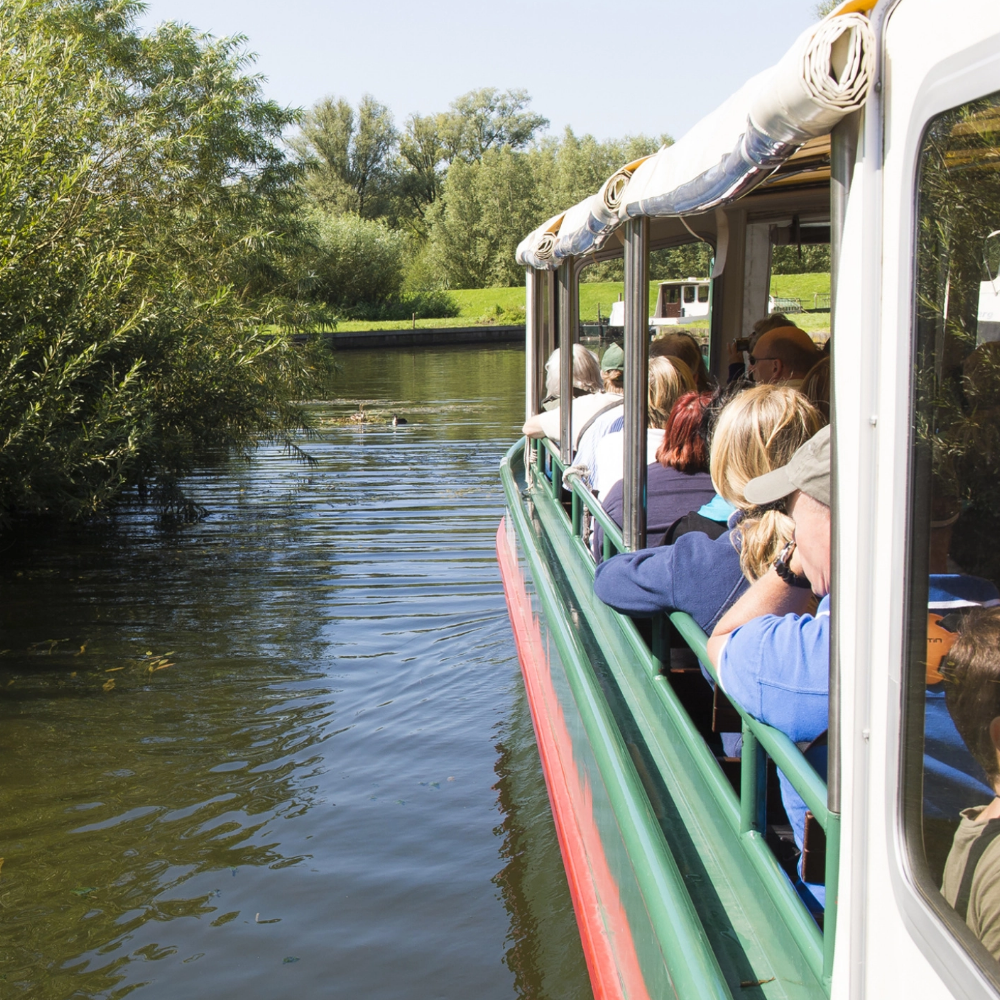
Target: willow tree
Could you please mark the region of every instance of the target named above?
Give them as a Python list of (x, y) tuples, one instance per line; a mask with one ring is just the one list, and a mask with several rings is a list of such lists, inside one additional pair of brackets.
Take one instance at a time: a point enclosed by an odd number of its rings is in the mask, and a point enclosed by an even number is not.
[(141, 6), (133, 0), (6, 0), (0, 7), (0, 508), (0, 518), (43, 512), (74, 518), (101, 511), (131, 486), (161, 488), (210, 455), (249, 449), (261, 438), (282, 436), (302, 424), (302, 414), (293, 402), (319, 373), (317, 364), (273, 330), (293, 317), (297, 169), (284, 157), (279, 138), (295, 114), (262, 98), (259, 78), (249, 74), (242, 39), (216, 40), (171, 23), (145, 36), (134, 27)]

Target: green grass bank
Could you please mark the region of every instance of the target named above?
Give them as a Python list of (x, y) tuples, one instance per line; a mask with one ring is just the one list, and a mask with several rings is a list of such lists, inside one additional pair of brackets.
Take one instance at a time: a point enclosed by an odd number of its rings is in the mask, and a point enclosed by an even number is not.
[[(470, 326), (486, 316), (495, 314), (498, 307), (505, 311), (524, 309), (526, 292), (523, 287), (468, 289), (452, 290), (448, 293), (460, 309), (457, 317), (417, 319), (416, 328), (440, 328)], [(771, 295), (800, 298), (806, 308), (811, 307), (814, 294), (828, 294), (830, 290), (830, 277), (828, 273), (776, 275), (771, 279)], [(580, 286), (580, 317), (582, 322), (596, 322), (599, 314), (606, 318), (610, 313), (612, 305), (623, 293), (623, 282), (583, 282)], [(337, 329), (344, 332), (380, 329), (388, 330), (413, 328), (412, 320), (390, 321), (357, 321), (339, 321)], [(829, 313), (799, 314), (795, 317), (798, 325), (809, 333), (829, 330)], [(651, 313), (655, 306), (658, 282), (650, 282), (649, 304)]]

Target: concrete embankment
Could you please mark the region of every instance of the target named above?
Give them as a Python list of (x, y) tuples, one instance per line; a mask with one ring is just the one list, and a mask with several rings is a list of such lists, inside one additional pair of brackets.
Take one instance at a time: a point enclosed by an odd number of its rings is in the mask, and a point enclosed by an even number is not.
[(525, 337), (525, 325), (505, 326), (480, 325), (467, 327), (423, 328), (395, 330), (375, 330), (296, 335), (293, 339), (304, 340), (310, 336), (319, 337), (336, 349), (350, 349), (468, 344), (484, 344), (514, 342), (523, 342)]

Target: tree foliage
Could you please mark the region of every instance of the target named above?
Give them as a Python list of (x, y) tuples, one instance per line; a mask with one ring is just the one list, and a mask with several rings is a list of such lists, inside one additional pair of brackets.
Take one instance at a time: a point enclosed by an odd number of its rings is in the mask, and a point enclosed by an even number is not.
[[(524, 282), (524, 274), (514, 257), (518, 242), (540, 223), (595, 193), (606, 179), (623, 166), (653, 154), (674, 141), (668, 134), (628, 136), (602, 141), (589, 134), (579, 136), (568, 126), (560, 136), (541, 136), (548, 120), (531, 111), (526, 91), (484, 88), (459, 96), (444, 113), (410, 116), (398, 132), (385, 108), (367, 96), (355, 113), (344, 100), (325, 99), (310, 111), (298, 147), (306, 156), (307, 190), (320, 210), (336, 214), (351, 212), (369, 218), (376, 217), (407, 233), (400, 286), (411, 294), (433, 289), (498, 286)], [(657, 252), (651, 260), (651, 278), (666, 279), (708, 274), (712, 250), (707, 244), (697, 243)], [(381, 159), (369, 172), (379, 195), (366, 199), (364, 212), (356, 178), (362, 174), (351, 166), (351, 144), (362, 131), (383, 138), (364, 147), (376, 151)], [(774, 274), (829, 269), (828, 247), (775, 248)], [(587, 268), (584, 281), (622, 280), (622, 261), (611, 261)], [(327, 281), (318, 286), (328, 302), (350, 301), (347, 278), (343, 296)], [(379, 272), (383, 262), (373, 255), (370, 267)], [(339, 162), (338, 174), (328, 165)]]
[(506, 146), (488, 150), (481, 159), (468, 163), (458, 159), (451, 165), (444, 184), (443, 197), (432, 213), (430, 231), (430, 253), (439, 277), (446, 287), (461, 288), (496, 286), (501, 287), (523, 283), (523, 268), (515, 261), (516, 246), (524, 234), (538, 223), (539, 205), (535, 181), (528, 158)]
[(306, 115), (299, 136), (292, 142), (308, 164), (306, 191), (325, 209), (339, 213), (352, 212), (366, 219), (378, 218), (392, 212), (396, 177), (395, 153), (398, 136), (390, 110), (368, 94), (363, 97), (356, 112), (346, 100), (327, 98), (317, 103)]
[(312, 260), (318, 296), (330, 305), (341, 308), (357, 306), (362, 303), (383, 303), (398, 297), (402, 286), (406, 239), (403, 233), (380, 221), (364, 219), (352, 214), (335, 215), (317, 209), (310, 217), (316, 253)]
[(249, 448), (262, 436), (279, 436), (302, 424), (301, 414), (292, 401), (318, 372), (313, 361), (279, 336), (265, 336), (261, 325), (294, 319), (298, 168), (281, 152), (280, 137), (294, 113), (262, 98), (259, 79), (248, 74), (242, 39), (216, 40), (172, 23), (144, 37), (133, 26), (141, 6), (132, 0), (8, 0), (0, 8), (0, 226), (5, 248), (0, 271), (0, 517), (48, 512), (76, 518), (103, 510), (131, 485), (164, 487), (211, 452)]
[(512, 150), (521, 150), (533, 140), (538, 132), (548, 126), (548, 119), (527, 110), (530, 100), (527, 90), (519, 89), (501, 92), (493, 88), (481, 88), (461, 96), (452, 103), (450, 113), (442, 117), (442, 137), (449, 162), (459, 158), (467, 162), (479, 161), (489, 150), (507, 147)]

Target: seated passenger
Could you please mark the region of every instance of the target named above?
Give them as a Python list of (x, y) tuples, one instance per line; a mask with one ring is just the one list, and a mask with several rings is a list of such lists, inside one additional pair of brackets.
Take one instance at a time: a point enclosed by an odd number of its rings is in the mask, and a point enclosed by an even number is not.
[[(656, 455), (657, 461), (647, 465), (646, 505), (647, 546), (654, 547), (663, 545), (666, 532), (680, 518), (712, 500), (716, 494), (708, 469), (708, 450), (703, 417), (712, 399), (711, 393), (687, 392), (678, 399), (670, 412)], [(618, 526), (622, 526), (624, 501), (623, 480), (618, 480), (602, 500), (605, 511)], [(598, 524), (594, 529), (593, 543), (595, 558), (600, 563), (602, 556), (603, 531)], [(654, 362), (667, 362), (666, 358), (651, 360), (651, 371)]]
[[(597, 393), (602, 391), (600, 363), (596, 354), (578, 343), (573, 345), (573, 397), (590, 393)], [(559, 348), (552, 352), (545, 365), (546, 379), (546, 394), (540, 405), (544, 412), (559, 406), (560, 380)]]
[[(647, 464), (654, 463), (673, 404), (681, 395), (694, 389), (693, 379), (688, 368), (680, 359), (672, 357), (650, 358), (647, 387)], [(622, 479), (624, 459), (624, 413), (620, 409), (603, 428), (603, 434), (593, 447), (592, 457), (586, 458), (585, 449), (589, 441), (582, 441), (576, 464), (581, 465), (589, 461), (588, 480), (591, 487), (602, 500), (613, 485)], [(592, 430), (596, 433), (599, 429), (596, 425)]]
[[(777, 327), (786, 327), (792, 325), (786, 316), (779, 312), (773, 312), (766, 317), (757, 321), (754, 325), (748, 339), (748, 353), (752, 354), (757, 341), (762, 334)], [(738, 341), (730, 341), (728, 352), (729, 365), (727, 383), (731, 383), (749, 380), (749, 371), (741, 351), (737, 349)]]
[(589, 420), (580, 430), (577, 447), (572, 466), (566, 470), (567, 474), (574, 472), (582, 475), (584, 482), (593, 490), (593, 471), (596, 467), (596, 451), (599, 444), (607, 434), (621, 431), (624, 425), (623, 410), (623, 391), (624, 353), (618, 345), (610, 344), (602, 360), (602, 376), (607, 392), (617, 394), (617, 403), (601, 411)]
[[(991, 786), (985, 773), (970, 753), (958, 732), (946, 707), (947, 686), (940, 665), (946, 662), (957, 632), (964, 631), (965, 618), (973, 608), (1000, 605), (1000, 595), (993, 584), (979, 577), (950, 573), (932, 573), (929, 578), (927, 676), (924, 724), (925, 753), (924, 758), (923, 807), (925, 826), (925, 847), (929, 856), (927, 820), (957, 821), (962, 810), (968, 803), (989, 794)], [(932, 521), (931, 544), (939, 530)], [(935, 656), (935, 643), (941, 644)]]
[(785, 385), (794, 388), (799, 388), (804, 377), (820, 358), (820, 354), (812, 340), (806, 332), (794, 326), (785, 326), (768, 330), (759, 337), (752, 351), (751, 375), (756, 382)]
[[(938, 666), (945, 661), (966, 614), (974, 607), (1000, 605), (1000, 593), (991, 581), (951, 570), (959, 569), (951, 557), (953, 530), (961, 512), (958, 484), (940, 476), (932, 479), (928, 565), (930, 572), (928, 598), (928, 633), (924, 730), (925, 745), (923, 801), (926, 854), (940, 862), (951, 841), (953, 830), (963, 808), (991, 793), (987, 777), (962, 740), (945, 706), (945, 682)], [(940, 821), (945, 825), (940, 830), (934, 821)]]
[[(732, 700), (754, 717), (784, 732), (794, 743), (813, 743), (828, 727), (829, 655), (829, 598), (831, 567), (830, 472), (830, 429), (827, 425), (795, 451), (789, 463), (747, 484), (744, 495), (755, 504), (771, 504), (787, 498), (787, 510), (794, 523), (794, 540), (784, 548), (769, 571), (760, 577), (718, 623), (708, 643), (708, 653), (717, 670), (720, 685)], [(798, 849), (802, 849), (807, 805), (779, 771), (782, 799)], [(801, 883), (799, 889), (808, 904), (825, 904), (825, 886)], [(807, 613), (814, 594), (821, 598), (815, 615)], [(825, 761), (813, 762), (825, 774)]]
[(687, 330), (677, 330), (655, 337), (649, 345), (649, 358), (669, 356), (680, 358), (687, 366), (693, 376), (696, 390), (700, 392), (711, 392), (715, 387), (714, 382), (707, 369), (701, 349), (696, 339)]
[(672, 545), (616, 555), (596, 568), (595, 595), (621, 613), (639, 617), (679, 610), (690, 614), (709, 635), (721, 616), (747, 588), (747, 580), (754, 580), (769, 568), (769, 564), (791, 536), (791, 520), (775, 509), (744, 520), (746, 510), (750, 508), (743, 491), (749, 481), (785, 463), (820, 427), (823, 419), (799, 392), (779, 387), (759, 386), (737, 394), (727, 402), (714, 424), (710, 440), (710, 468), (713, 485), (719, 497), (739, 510), (729, 521), (731, 531), (714, 538), (698, 530), (681, 535)]
[(1000, 784), (1000, 608), (971, 609), (963, 619), (960, 632), (942, 668), (945, 677), (947, 708), (967, 747), (987, 775), (994, 795), (989, 803), (964, 809), (945, 865), (942, 894), (994, 958), (1000, 959)]
[[(588, 392), (583, 386), (590, 385), (591, 363), (584, 355), (590, 355), (596, 362), (596, 357), (580, 345), (574, 345), (574, 394), (577, 390), (577, 361), (580, 360), (580, 385), (581, 393), (572, 400), (572, 421), (573, 451), (578, 446), (582, 432), (587, 429), (593, 419), (607, 409), (620, 406), (623, 389), (622, 370), (624, 366), (624, 353), (617, 344), (611, 344), (605, 353), (605, 362), (601, 367), (601, 376), (604, 392)], [(560, 405), (530, 418), (523, 424), (522, 433), (531, 439), (547, 437), (558, 443), (560, 439), (561, 428)], [(547, 367), (555, 360), (555, 368), (558, 372), (558, 348), (550, 358)], [(579, 355), (577, 348), (584, 353)]]

